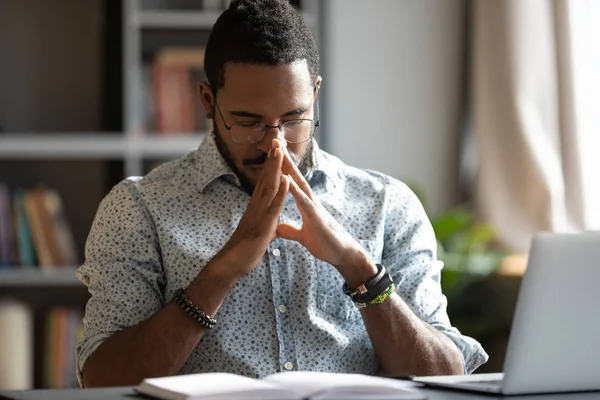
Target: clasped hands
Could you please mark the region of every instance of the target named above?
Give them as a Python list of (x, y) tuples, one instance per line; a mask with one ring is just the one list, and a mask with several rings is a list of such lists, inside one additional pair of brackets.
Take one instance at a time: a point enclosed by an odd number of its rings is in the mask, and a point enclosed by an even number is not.
[[(308, 183), (291, 158), (287, 150), (279, 139), (273, 139), (272, 147), (265, 162), (262, 174), (257, 183), (247, 209), (232, 236), (219, 255), (240, 274), (252, 271), (259, 263), (270, 243), (278, 237), (296, 241), (306, 248), (313, 256), (336, 267), (349, 284), (359, 285), (364, 280), (375, 274), (377, 270), (369, 255), (355, 239), (331, 216), (314, 195)], [(279, 223), (279, 218), (288, 192), (292, 193), (302, 218), (302, 226), (298, 227), (288, 223)]]

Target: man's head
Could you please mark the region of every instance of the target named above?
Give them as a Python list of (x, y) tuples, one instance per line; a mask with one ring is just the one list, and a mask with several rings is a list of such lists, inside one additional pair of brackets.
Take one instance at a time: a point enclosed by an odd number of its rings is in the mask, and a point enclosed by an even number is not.
[[(238, 176), (246, 189), (251, 191), (260, 176), (262, 166), (274, 138), (282, 136), (276, 128), (266, 130), (264, 137), (254, 143), (235, 143), (228, 128), (237, 123), (248, 125), (259, 123), (269, 126), (278, 126), (286, 121), (302, 119), (316, 119), (314, 104), (321, 79), (318, 75), (319, 60), (317, 46), (311, 33), (298, 13), (286, 0), (236, 0), (219, 18), (213, 28), (205, 51), (205, 70), (209, 82), (200, 85), (200, 93), (205, 111), (214, 119), (214, 134), (221, 153)], [(300, 143), (288, 143), (288, 149), (295, 162), (301, 165), (310, 148), (311, 140)]]

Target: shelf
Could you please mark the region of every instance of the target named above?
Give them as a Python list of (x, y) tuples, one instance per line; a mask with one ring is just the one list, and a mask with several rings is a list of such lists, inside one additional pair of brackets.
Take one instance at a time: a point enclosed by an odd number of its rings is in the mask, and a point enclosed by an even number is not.
[(26, 268), (16, 267), (14, 268), (4, 268), (0, 269), (0, 288), (14, 287), (49, 286), (62, 286), (83, 287), (83, 284), (79, 281), (75, 275), (76, 267), (67, 267), (52, 269), (50, 270), (37, 268)]
[[(161, 11), (154, 10), (150, 11), (142, 11), (132, 14), (130, 21), (131, 25), (136, 28), (163, 29), (205, 29), (210, 30), (222, 12), (223, 11)], [(304, 18), (309, 27), (314, 27), (315, 19), (311, 14), (302, 13)]]
[(131, 17), (131, 23), (134, 27), (141, 28), (170, 29), (211, 29), (221, 13), (221, 12), (185, 11), (159, 11), (154, 10), (150, 11), (142, 11), (137, 13), (133, 13)]
[(133, 156), (153, 158), (169, 158), (178, 157), (197, 147), (206, 135), (206, 133), (172, 135), (168, 137), (161, 137), (154, 135), (126, 138), (123, 134), (105, 133), (82, 133), (66, 134), (44, 133), (28, 134), (0, 134), (0, 159), (121, 159), (128, 156)]
[(168, 137), (161, 137), (155, 134), (149, 134), (145, 137), (134, 139), (130, 147), (132, 152), (137, 152), (147, 158), (171, 158), (178, 157), (188, 152), (197, 148), (206, 135), (206, 133), (199, 133), (194, 135), (184, 134), (172, 134)]
[(106, 159), (123, 157), (123, 138), (121, 134), (82, 133), (68, 134), (40, 133), (26, 133), (22, 134), (0, 134), (0, 158), (25, 159), (56, 158), (87, 158)]

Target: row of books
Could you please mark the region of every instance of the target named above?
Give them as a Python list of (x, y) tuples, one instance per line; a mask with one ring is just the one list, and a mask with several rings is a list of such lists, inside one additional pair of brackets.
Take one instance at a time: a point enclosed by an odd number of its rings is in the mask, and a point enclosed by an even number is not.
[(77, 344), (82, 338), (83, 333), (82, 312), (78, 309), (63, 307), (57, 307), (49, 310), (46, 316), (44, 353), (43, 360), (44, 364), (43, 371), (43, 388), (71, 388), (78, 387), (76, 376), (76, 358), (75, 349)]
[[(34, 330), (34, 311), (25, 304), (9, 299), (0, 299), (0, 390), (25, 390), (34, 388), (34, 375), (40, 379), (35, 385), (45, 388), (66, 388), (77, 387), (76, 374), (76, 344), (81, 341), (83, 333), (82, 309), (74, 307), (60, 307), (50, 308), (44, 312), (40, 331), (43, 333), (38, 351), (35, 343), (36, 336)], [(33, 354), (40, 350), (41, 354)]]
[(142, 81), (139, 89), (138, 108), (138, 130), (142, 132), (155, 132), (162, 136), (185, 135), (203, 131), (210, 130), (210, 121), (206, 119), (198, 91), (199, 83), (206, 79), (203, 68), (204, 62), (204, 48), (188, 47), (166, 47), (157, 51), (152, 62), (144, 65), (142, 69)]
[(40, 186), (32, 189), (18, 189), (12, 192), (6, 184), (0, 182), (0, 268), (16, 267), (18, 266), (26, 268), (31, 267), (52, 268), (66, 266), (74, 266), (79, 263), (73, 235), (65, 215), (61, 197), (56, 190)]

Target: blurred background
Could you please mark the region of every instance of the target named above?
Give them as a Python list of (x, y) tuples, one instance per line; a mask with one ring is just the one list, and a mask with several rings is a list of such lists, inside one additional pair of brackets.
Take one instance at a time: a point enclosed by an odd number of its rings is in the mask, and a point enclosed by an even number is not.
[[(357, 167), (379, 170), (406, 182), (420, 197), (436, 231), (440, 259), (444, 260), (443, 287), (452, 321), (464, 333), (480, 340), (492, 358), (479, 372), (500, 372), (521, 277), (525, 269), (530, 239), (538, 231), (572, 232), (600, 228), (600, 182), (595, 175), (600, 169), (600, 74), (600, 1), (579, 0), (294, 0), (320, 45), (322, 85), (320, 147)], [(211, 28), (229, 0), (0, 0), (0, 389), (75, 387), (74, 345), (81, 332), (81, 319), (88, 292), (74, 276), (74, 269), (82, 263), (86, 238), (99, 203), (111, 187), (127, 176), (140, 175), (197, 147), (210, 128), (195, 95), (195, 84), (203, 78), (204, 48)]]

